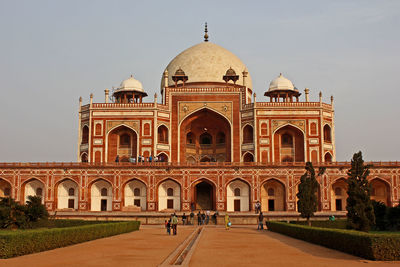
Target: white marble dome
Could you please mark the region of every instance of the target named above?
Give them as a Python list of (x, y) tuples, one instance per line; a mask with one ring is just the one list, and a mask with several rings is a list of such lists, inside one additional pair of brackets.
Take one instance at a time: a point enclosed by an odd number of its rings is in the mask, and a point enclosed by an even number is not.
[(282, 72), (278, 77), (271, 81), (269, 88), (269, 91), (278, 90), (296, 90), (296, 89), (291, 81), (282, 75)]
[(144, 92), (143, 87), (141, 82), (137, 80), (131, 75), (131, 77), (121, 82), (120, 87), (118, 87), (116, 91), (133, 91)]
[[(173, 87), (174, 83), (172, 77), (180, 67), (188, 78), (187, 83), (194, 82), (224, 82), (223, 77), (228, 69), (231, 68), (239, 75), (239, 80), (235, 83), (243, 86), (243, 77), (242, 72), (247, 69), (244, 63), (239, 58), (229, 51), (220, 46), (210, 42), (202, 42), (185, 50), (178, 55), (170, 62), (166, 68), (168, 72), (168, 85)], [(247, 74), (246, 81), (247, 88), (252, 88), (252, 82), (250, 74)], [(162, 76), (161, 83), (161, 88), (164, 88), (164, 80)]]

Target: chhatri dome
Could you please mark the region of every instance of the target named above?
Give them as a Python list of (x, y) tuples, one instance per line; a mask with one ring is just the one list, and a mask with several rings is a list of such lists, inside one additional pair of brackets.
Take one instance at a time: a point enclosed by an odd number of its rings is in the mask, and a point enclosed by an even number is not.
[(263, 95), (270, 97), (272, 101), (272, 99), (276, 99), (283, 98), (285, 102), (286, 101), (293, 101), (293, 97), (295, 97), (298, 102), (298, 98), (301, 94), (291, 81), (285, 77), (284, 77), (281, 72), (280, 75), (276, 78), (270, 82), (269, 88), (267, 92)]
[[(166, 68), (168, 75), (168, 86), (174, 86), (175, 84), (172, 77), (177, 70), (179, 69), (183, 70), (185, 74), (188, 78), (187, 83), (196, 82), (215, 82), (224, 83), (223, 77), (229, 69), (233, 69), (239, 77), (239, 78), (236, 84), (243, 85), (243, 72), (246, 71), (246, 87), (252, 88), (251, 76), (247, 73), (247, 69), (244, 63), (235, 55), (226, 49), (208, 41), (207, 28), (204, 38), (205, 38), (204, 42), (195, 45), (185, 50), (179, 54), (170, 62)], [(166, 85), (163, 77), (161, 80), (161, 89)]]
[(123, 91), (134, 91), (144, 93), (143, 87), (141, 82), (137, 80), (131, 75), (129, 78), (121, 82), (120, 87), (117, 88), (116, 92)]

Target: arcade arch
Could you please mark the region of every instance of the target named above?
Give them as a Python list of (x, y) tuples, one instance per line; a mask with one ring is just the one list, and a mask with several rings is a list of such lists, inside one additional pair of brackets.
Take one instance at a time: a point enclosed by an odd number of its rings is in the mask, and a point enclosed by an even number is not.
[(168, 128), (164, 125), (160, 125), (158, 128), (158, 143), (164, 144), (168, 144), (169, 143), (168, 140)]
[(124, 206), (133, 206), (140, 207), (142, 211), (146, 211), (147, 201), (147, 190), (146, 185), (142, 182), (136, 179), (134, 179), (130, 181), (125, 185), (124, 194)]
[(326, 124), (323, 129), (324, 139), (325, 142), (332, 142), (331, 131), (331, 127), (327, 124)]
[(60, 182), (57, 187), (57, 208), (60, 209), (72, 209), (77, 210), (78, 208), (78, 199), (79, 188), (76, 182), (73, 181), (69, 179), (67, 179)]
[(200, 179), (192, 183), (192, 207), (194, 203), (194, 208), (197, 210), (215, 210), (216, 208), (216, 189), (215, 184), (207, 179)]
[(44, 204), (45, 194), (45, 187), (43, 183), (37, 179), (34, 178), (24, 184), (23, 188), (24, 190), (24, 200), (25, 204), (28, 200), (28, 197), (31, 196), (37, 196), (41, 197), (42, 201), (42, 204)]
[(385, 205), (389, 206), (390, 202), (390, 188), (389, 184), (385, 181), (379, 178), (375, 178), (370, 181), (371, 189), (371, 200), (373, 200), (384, 203)]
[(275, 179), (270, 179), (263, 183), (261, 187), (261, 209), (263, 212), (274, 211), (284, 211), (285, 209), (285, 185), (281, 182)]
[(170, 179), (168, 179), (159, 184), (158, 189), (158, 210), (161, 211), (167, 209), (172, 209), (176, 211), (178, 211), (181, 209), (181, 205), (180, 201), (181, 197), (181, 188), (179, 184), (175, 181)]
[(248, 152), (246, 152), (243, 156), (243, 162), (254, 162), (254, 157), (252, 153)]
[(101, 179), (91, 184), (91, 211), (112, 211), (112, 201), (113, 197), (112, 186), (109, 182), (102, 179)]
[(227, 186), (227, 211), (249, 211), (250, 209), (250, 186), (245, 182), (239, 179), (237, 179), (230, 182)]
[(138, 140), (136, 132), (130, 128), (122, 125), (115, 128), (109, 132), (107, 139), (107, 162), (113, 162), (118, 154), (119, 156), (119, 161), (124, 162), (128, 162), (130, 157), (137, 158), (137, 154)]
[(273, 141), (274, 139), (274, 157), (276, 162), (305, 162), (304, 151), (304, 136), (303, 132), (299, 129), (291, 125), (287, 125), (278, 129), (274, 134)]
[(243, 144), (253, 143), (253, 127), (250, 125), (246, 125), (243, 129)]
[(208, 108), (204, 108), (191, 114), (182, 121), (179, 132), (180, 159), (185, 161), (192, 157), (198, 162), (205, 158), (210, 159), (210, 161), (224, 160), (230, 163), (231, 159), (231, 126), (228, 120), (220, 114)]
[(346, 210), (347, 200), (347, 183), (345, 179), (344, 178), (340, 178), (333, 183), (331, 187), (331, 210), (334, 211), (342, 211)]
[(0, 178), (0, 197), (11, 197), (11, 184), (7, 181)]

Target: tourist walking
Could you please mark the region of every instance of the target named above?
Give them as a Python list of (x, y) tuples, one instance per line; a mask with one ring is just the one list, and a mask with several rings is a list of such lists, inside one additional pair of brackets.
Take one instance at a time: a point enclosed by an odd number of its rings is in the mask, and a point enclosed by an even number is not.
[(171, 221), (169, 218), (168, 222), (166, 219), (165, 222), (165, 226), (167, 230), (167, 234), (170, 235), (171, 233)]
[(258, 217), (258, 226), (257, 230), (263, 230), (263, 214), (261, 211)]
[(255, 205), (255, 213), (257, 213), (261, 212), (261, 205), (259, 201), (257, 201)]
[(197, 215), (198, 225), (201, 225), (202, 218), (201, 220), (202, 214), (201, 216), (200, 210)]
[(225, 217), (225, 229), (228, 230), (230, 229), (231, 224), (230, 219), (228, 214), (226, 212)]
[(206, 212), (206, 225), (210, 224), (209, 223), (210, 217), (210, 212), (208, 209)]
[(201, 215), (202, 223), (203, 226), (205, 223), (206, 216), (204, 212), (204, 210)]
[(174, 213), (172, 217), (172, 221), (171, 224), (172, 222), (173, 235), (176, 235), (177, 233), (177, 229), (178, 219), (175, 213)]
[(182, 216), (182, 222), (184, 226), (186, 223), (187, 216), (186, 216), (184, 212)]
[(191, 211), (190, 216), (190, 224), (193, 225), (194, 225), (194, 215), (193, 211)]

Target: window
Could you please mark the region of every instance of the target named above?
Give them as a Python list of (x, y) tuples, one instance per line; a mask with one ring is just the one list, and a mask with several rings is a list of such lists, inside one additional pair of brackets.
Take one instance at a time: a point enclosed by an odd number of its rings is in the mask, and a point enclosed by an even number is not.
[(274, 188), (268, 188), (267, 192), (268, 196), (274, 196), (275, 195)]
[(168, 188), (167, 191), (167, 196), (173, 196), (174, 195), (174, 191), (173, 188)]
[(282, 147), (293, 147), (293, 137), (289, 134), (286, 133), (282, 135), (281, 139)]
[(74, 196), (75, 194), (75, 189), (73, 188), (69, 188), (68, 193), (69, 196)]
[(212, 139), (211, 135), (207, 133), (203, 133), (200, 137), (200, 144), (206, 144), (204, 145), (212, 144)]
[(107, 188), (102, 188), (101, 191), (101, 196), (108, 196), (108, 192)]
[(36, 191), (36, 196), (42, 196), (43, 194), (43, 189), (41, 188), (37, 188)]
[(89, 130), (88, 126), (85, 125), (82, 130), (82, 144), (88, 144), (89, 134)]
[(190, 133), (187, 133), (186, 138), (186, 143), (189, 144), (194, 144), (194, 134), (192, 132), (188, 132)]
[(140, 188), (135, 188), (134, 191), (134, 196), (140, 196)]
[(143, 129), (144, 127), (143, 131), (145, 132), (142, 134), (147, 136), (150, 135), (150, 124), (149, 123), (145, 123)]
[(262, 123), (261, 126), (261, 135), (266, 136), (264, 135), (268, 135), (268, 127), (267, 123)]
[(235, 188), (234, 191), (234, 196), (240, 196), (241, 195), (240, 188)]
[(337, 196), (341, 196), (342, 194), (342, 189), (340, 187), (336, 187), (334, 191), (335, 191), (335, 195)]
[(327, 142), (331, 142), (331, 129), (329, 125), (325, 125), (323, 129), (324, 131), (324, 141)]
[(253, 143), (253, 127), (249, 125), (246, 125), (243, 129), (243, 141), (244, 145), (246, 143)]
[(312, 135), (316, 135), (317, 133), (317, 126), (315, 122), (312, 122), (310, 125), (310, 134)]
[(130, 148), (128, 147), (130, 147), (130, 143), (131, 139), (129, 134), (122, 134), (120, 137), (120, 147)]
[(99, 123), (97, 123), (95, 129), (95, 134), (97, 135), (101, 135), (102, 133), (102, 125)]

